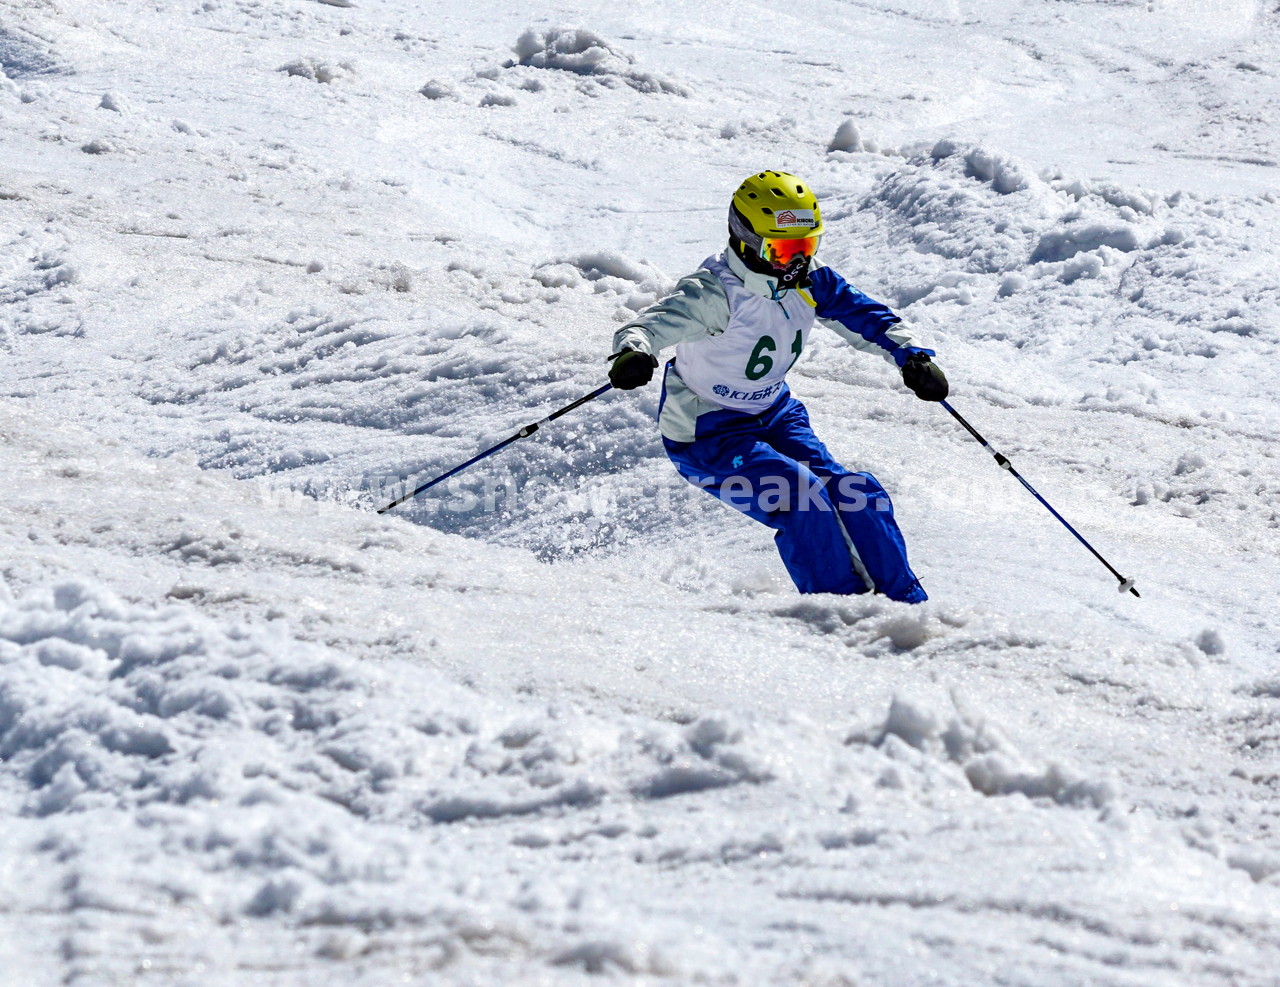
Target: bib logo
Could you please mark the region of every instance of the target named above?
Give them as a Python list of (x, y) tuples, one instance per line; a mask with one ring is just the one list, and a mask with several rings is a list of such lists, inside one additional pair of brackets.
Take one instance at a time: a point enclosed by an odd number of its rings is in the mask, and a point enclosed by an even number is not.
[(727, 398), (734, 401), (758, 402), (772, 397), (779, 393), (785, 384), (784, 380), (779, 380), (760, 389), (753, 391), (736, 390), (722, 384), (714, 385), (711, 389), (714, 394), (721, 398)]
[(775, 227), (781, 229), (799, 227), (814, 228), (817, 224), (812, 210), (782, 210), (775, 215)]

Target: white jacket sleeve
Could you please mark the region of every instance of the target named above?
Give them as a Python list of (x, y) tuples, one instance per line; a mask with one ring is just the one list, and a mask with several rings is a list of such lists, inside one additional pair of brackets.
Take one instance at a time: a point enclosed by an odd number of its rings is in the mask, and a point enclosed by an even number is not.
[(727, 327), (729, 319), (728, 301), (719, 279), (710, 271), (700, 270), (680, 280), (673, 293), (645, 309), (636, 318), (619, 329), (614, 337), (613, 352), (615, 356), (625, 350), (634, 350), (656, 356), (659, 351), (682, 342), (718, 335)]

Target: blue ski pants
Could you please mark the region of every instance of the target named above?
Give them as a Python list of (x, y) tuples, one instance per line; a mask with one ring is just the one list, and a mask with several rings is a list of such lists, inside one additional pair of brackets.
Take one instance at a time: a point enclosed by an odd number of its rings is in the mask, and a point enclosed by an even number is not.
[(800, 593), (860, 594), (871, 590), (905, 603), (921, 603), (928, 597), (909, 566), (903, 537), (896, 523), (888, 495), (871, 473), (848, 471), (833, 458), (811, 429), (807, 409), (784, 388), (777, 401), (760, 415), (721, 409), (698, 417), (695, 442), (682, 443), (663, 438), (667, 453), (681, 476), (773, 530), (777, 550)]

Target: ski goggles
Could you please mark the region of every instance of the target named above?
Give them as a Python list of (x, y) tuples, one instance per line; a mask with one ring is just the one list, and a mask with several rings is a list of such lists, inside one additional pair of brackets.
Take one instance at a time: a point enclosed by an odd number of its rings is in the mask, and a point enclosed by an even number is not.
[(820, 236), (802, 238), (780, 238), (762, 237), (760, 256), (769, 264), (779, 270), (784, 270), (791, 266), (799, 257), (811, 261), (817, 253)]

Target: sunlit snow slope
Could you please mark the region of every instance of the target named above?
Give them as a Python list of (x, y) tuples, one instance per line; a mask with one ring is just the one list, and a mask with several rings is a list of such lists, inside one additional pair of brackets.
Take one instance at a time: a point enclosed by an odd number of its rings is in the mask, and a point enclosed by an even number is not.
[[(4, 984), (569, 984), (599, 981), (734, 984), (1275, 984), (1280, 976), (1280, 414), (1280, 203), (1280, 12), (1273, 1), (955, 2), (548, 6), (394, 0), (123, 4), (6, 0), (0, 10), (0, 974)], [(912, 322), (952, 379), (954, 402), (1142, 591), (1135, 600), (937, 407), (916, 401), (883, 363), (818, 332), (791, 380), (833, 453), (889, 488), (930, 603), (796, 596), (763, 529), (675, 480), (655, 433), (656, 390), (608, 394), (472, 472), (465, 482), (381, 517), (377, 506), (601, 383), (613, 330), (722, 245), (727, 198), (745, 174), (767, 166), (807, 175), (824, 202), (824, 259)]]

